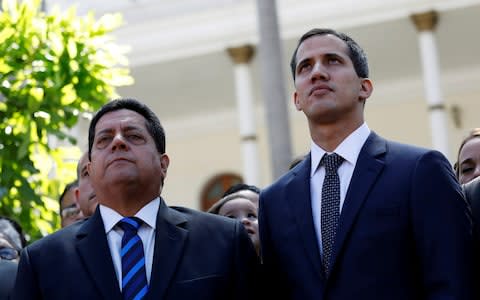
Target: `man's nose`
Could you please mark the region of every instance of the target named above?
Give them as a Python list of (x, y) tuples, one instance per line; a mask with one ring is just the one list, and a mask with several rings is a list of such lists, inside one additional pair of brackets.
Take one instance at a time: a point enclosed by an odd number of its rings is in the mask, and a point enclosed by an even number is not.
[(114, 136), (112, 143), (112, 151), (117, 150), (124, 150), (128, 149), (128, 144), (127, 144), (123, 135), (119, 133)]
[(327, 80), (329, 79), (329, 75), (327, 70), (323, 64), (322, 65), (321, 61), (319, 61), (315, 63), (312, 69), (311, 77), (312, 81), (319, 80)]

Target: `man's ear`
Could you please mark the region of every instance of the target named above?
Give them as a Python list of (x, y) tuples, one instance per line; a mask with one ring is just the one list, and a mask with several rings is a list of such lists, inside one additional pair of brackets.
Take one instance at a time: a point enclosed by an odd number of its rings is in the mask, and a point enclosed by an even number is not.
[(161, 170), (163, 176), (166, 176), (168, 167), (169, 165), (169, 158), (167, 154), (165, 153), (163, 154), (162, 154), (160, 158)]
[(295, 91), (292, 96), (293, 100), (295, 106), (298, 111), (302, 111), (302, 110), (299, 99), (298, 100), (298, 95), (297, 91)]
[(79, 189), (78, 187), (75, 187), (74, 192), (75, 197), (75, 201), (78, 205), (79, 199), (79, 192), (80, 194)]
[(364, 78), (362, 79), (361, 80), (361, 87), (359, 95), (359, 97), (361, 100), (365, 100), (368, 98), (369, 98), (373, 91), (373, 85), (372, 81), (368, 78)]

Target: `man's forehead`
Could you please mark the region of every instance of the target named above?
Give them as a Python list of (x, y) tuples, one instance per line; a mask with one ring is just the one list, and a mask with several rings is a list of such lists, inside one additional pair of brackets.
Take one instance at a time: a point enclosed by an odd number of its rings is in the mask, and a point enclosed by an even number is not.
[(140, 114), (134, 111), (126, 109), (117, 110), (105, 113), (98, 121), (95, 127), (95, 131), (97, 132), (101, 130), (106, 130), (111, 129), (113, 130), (116, 126), (127, 127), (127, 128), (134, 127), (146, 128), (145, 123), (145, 118)]
[(324, 34), (320, 35), (315, 35), (308, 38), (301, 43), (298, 49), (297, 54), (297, 59), (301, 58), (301, 56), (304, 56), (310, 52), (317, 51), (328, 53), (334, 53), (339, 54), (348, 55), (348, 48), (346, 42), (336, 36), (332, 34)]

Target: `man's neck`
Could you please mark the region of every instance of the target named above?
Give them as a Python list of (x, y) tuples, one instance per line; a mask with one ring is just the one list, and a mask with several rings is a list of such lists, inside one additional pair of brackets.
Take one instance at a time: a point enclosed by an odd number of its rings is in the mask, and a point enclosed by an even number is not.
[(159, 197), (159, 193), (153, 193), (145, 190), (133, 192), (128, 190), (119, 190), (114, 191), (110, 190), (109, 193), (97, 194), (97, 199), (99, 203), (108, 207), (114, 210), (123, 216), (133, 216), (146, 205), (157, 197)]
[(338, 123), (315, 125), (317, 124), (309, 124), (310, 132), (313, 142), (324, 150), (328, 152), (332, 152), (353, 132), (357, 129), (363, 124), (363, 120), (355, 123), (348, 124)]

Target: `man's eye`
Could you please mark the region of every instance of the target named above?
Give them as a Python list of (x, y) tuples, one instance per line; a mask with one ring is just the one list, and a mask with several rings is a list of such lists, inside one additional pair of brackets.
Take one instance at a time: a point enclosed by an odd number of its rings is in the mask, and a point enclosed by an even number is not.
[(339, 64), (340, 62), (341, 61), (337, 58), (332, 57), (334, 58), (329, 58), (328, 61), (329, 64)]
[(311, 64), (303, 64), (299, 66), (298, 69), (298, 73), (300, 73), (304, 72), (309, 69), (310, 65)]
[(144, 141), (144, 137), (141, 135), (135, 134), (131, 134), (126, 137), (133, 143), (138, 144), (145, 142)]
[(462, 168), (461, 173), (464, 174), (469, 173), (473, 171), (473, 167), (464, 167), (466, 168)]
[(101, 149), (102, 148), (106, 147), (107, 146), (110, 139), (110, 137), (106, 136), (101, 136), (103, 137), (99, 137), (96, 142), (96, 146)]

